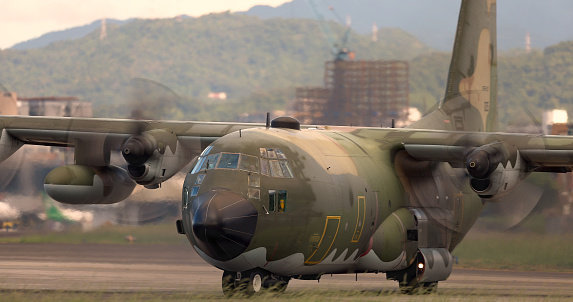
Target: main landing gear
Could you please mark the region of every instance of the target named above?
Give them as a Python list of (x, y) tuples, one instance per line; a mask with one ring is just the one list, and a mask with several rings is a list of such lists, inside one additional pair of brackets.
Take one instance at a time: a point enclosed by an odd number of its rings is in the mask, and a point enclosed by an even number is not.
[(268, 293), (281, 293), (285, 291), (288, 285), (290, 278), (273, 274), (264, 270), (257, 269), (241, 272), (236, 272), (224, 271), (222, 278), (222, 289), (225, 296), (242, 295), (249, 295), (247, 296), (255, 295), (267, 292)]
[(438, 281), (430, 282), (420, 282), (420, 277), (423, 272), (424, 265), (419, 266), (420, 261), (416, 261), (406, 269), (398, 271), (392, 271), (386, 273), (387, 279), (398, 281), (400, 293), (405, 294), (431, 294), (437, 291)]

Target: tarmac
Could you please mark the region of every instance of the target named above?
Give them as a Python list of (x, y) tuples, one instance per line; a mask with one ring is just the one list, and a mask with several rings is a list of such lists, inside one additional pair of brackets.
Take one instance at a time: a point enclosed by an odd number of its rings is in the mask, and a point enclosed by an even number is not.
[[(142, 244), (122, 245), (88, 244), (77, 245), (69, 244), (0, 244), (0, 291), (60, 290), (71, 291), (144, 292), (190, 292), (222, 297), (221, 286), (222, 271), (205, 263), (195, 252), (190, 245), (146, 245)], [(439, 282), (438, 294), (466, 297), (500, 297), (504, 299), (518, 298), (560, 300), (573, 299), (573, 273), (537, 272), (519, 272), (511, 271), (462, 269), (455, 268), (448, 281)], [(353, 274), (349, 275), (324, 275), (320, 281), (291, 280), (287, 292), (294, 293), (312, 290), (329, 291), (358, 291), (375, 293), (386, 292), (394, 295), (397, 291), (397, 282), (386, 280), (384, 274)]]

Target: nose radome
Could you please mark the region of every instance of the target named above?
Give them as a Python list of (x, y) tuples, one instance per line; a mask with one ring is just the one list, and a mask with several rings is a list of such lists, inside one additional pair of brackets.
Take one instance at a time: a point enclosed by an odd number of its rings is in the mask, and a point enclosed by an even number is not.
[(230, 191), (216, 190), (211, 190), (199, 196), (194, 200), (191, 213), (192, 217), (192, 228), (195, 241), (199, 249), (212, 258), (221, 261), (229, 260), (238, 256), (245, 251), (251, 240), (254, 234), (257, 222), (257, 212), (254, 206), (250, 202), (239, 195)]

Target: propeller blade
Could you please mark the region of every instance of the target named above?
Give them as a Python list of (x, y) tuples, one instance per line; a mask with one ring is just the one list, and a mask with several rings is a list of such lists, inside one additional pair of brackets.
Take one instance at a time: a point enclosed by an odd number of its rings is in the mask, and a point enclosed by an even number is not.
[(520, 184), (512, 191), (505, 195), (494, 200), (486, 205), (484, 212), (489, 219), (479, 219), (475, 225), (479, 228), (484, 228), (499, 231), (505, 231), (517, 226), (529, 216), (540, 200), (543, 194), (544, 190), (538, 186), (526, 180)]

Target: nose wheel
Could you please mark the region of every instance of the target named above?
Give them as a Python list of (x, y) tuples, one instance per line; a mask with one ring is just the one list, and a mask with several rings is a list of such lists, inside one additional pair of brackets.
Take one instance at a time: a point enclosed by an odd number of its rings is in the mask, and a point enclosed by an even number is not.
[(227, 297), (237, 295), (245, 295), (249, 296), (256, 295), (267, 292), (268, 293), (281, 293), (286, 290), (290, 278), (276, 275), (260, 269), (241, 272), (236, 272), (224, 271), (222, 278), (222, 286), (223, 292)]

